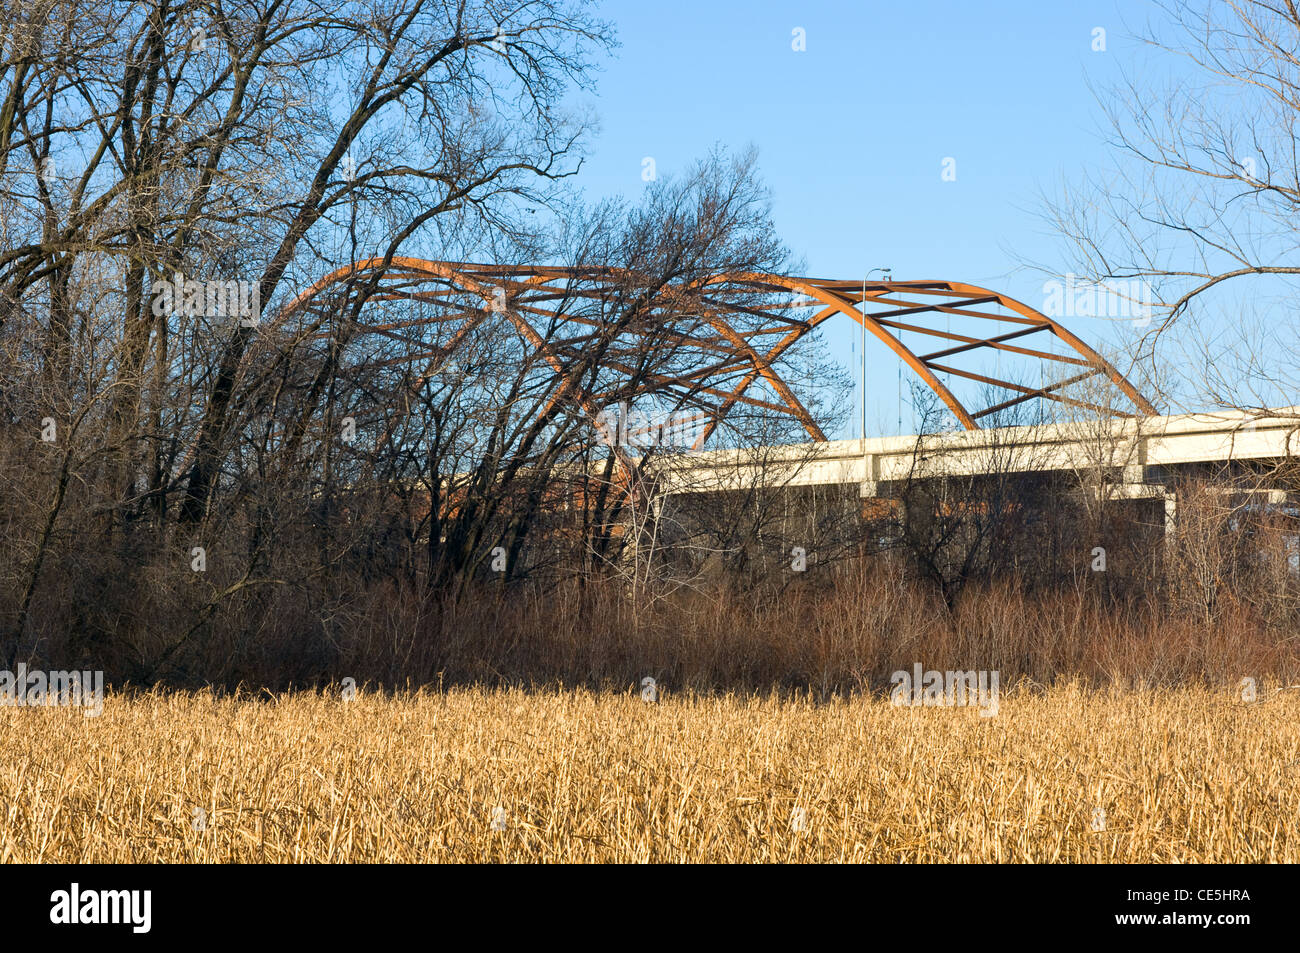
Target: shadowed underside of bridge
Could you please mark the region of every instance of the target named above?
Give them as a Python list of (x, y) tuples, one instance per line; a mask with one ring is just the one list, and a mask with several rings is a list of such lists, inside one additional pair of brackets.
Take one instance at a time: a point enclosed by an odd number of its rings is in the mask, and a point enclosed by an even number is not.
[[(595, 416), (613, 391), (576, 390), (567, 371), (595, 341), (601, 341), (601, 366), (614, 375), (635, 376), (639, 389), (676, 408), (688, 409), (702, 421), (694, 446), (701, 447), (734, 409), (741, 405), (791, 415), (816, 442), (827, 439), (787, 378), (786, 360), (797, 341), (837, 315), (855, 320), (902, 361), (941, 399), (965, 429), (978, 430), (981, 419), (1032, 400), (1047, 400), (1109, 416), (1148, 416), (1157, 411), (1118, 370), (1061, 324), (1018, 301), (988, 289), (951, 281), (860, 282), (754, 273), (722, 273), (691, 282), (667, 283), (622, 268), (518, 267), (397, 258), (361, 260), (322, 277), (280, 313), (279, 322), (297, 313), (338, 306), (341, 297), (364, 289), (367, 302), (405, 302), (430, 306), (414, 317), (358, 322), (349, 339), (376, 334), (400, 343), (400, 354), (384, 362), (405, 362), (417, 369), (416, 380), (428, 380), (453, 359), (458, 346), (491, 314), (505, 317), (535, 360), (549, 364), (555, 375), (555, 400), (571, 400)], [(1038, 371), (1038, 386), (1002, 379), (969, 363), (1004, 353)], [(691, 356), (669, 368), (636, 366), (650, 339), (670, 342), (674, 354)], [(987, 406), (967, 406), (940, 377), (973, 381), (995, 397)], [(1104, 406), (1079, 395), (1113, 393), (1129, 406)], [(935, 343), (923, 353), (903, 342), (902, 335)], [(1100, 391), (1078, 387), (1091, 379), (1108, 382)], [(438, 326), (436, 342), (420, 330)]]

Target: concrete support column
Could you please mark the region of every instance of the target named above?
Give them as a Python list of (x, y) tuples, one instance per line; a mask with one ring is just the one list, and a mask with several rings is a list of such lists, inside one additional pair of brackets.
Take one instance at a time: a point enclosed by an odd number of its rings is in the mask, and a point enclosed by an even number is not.
[(878, 456), (874, 454), (867, 454), (863, 459), (862, 476), (860, 483), (860, 498), (872, 498), (879, 496), (879, 475), (880, 465)]

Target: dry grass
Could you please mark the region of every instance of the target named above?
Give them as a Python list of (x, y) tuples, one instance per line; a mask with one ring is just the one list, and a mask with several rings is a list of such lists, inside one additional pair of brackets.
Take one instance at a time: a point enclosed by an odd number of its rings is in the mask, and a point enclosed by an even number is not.
[[(770, 697), (667, 697), (657, 706), (612, 693), (461, 690), (390, 697), (364, 693), (353, 703), (307, 692), (258, 701), (182, 693), (108, 697), (98, 719), (67, 709), (0, 709), (0, 858), (7, 862), (690, 861), (1297, 862), (1300, 858), (1300, 699), (1295, 691), (1263, 692), (1255, 703), (1200, 689), (1090, 692), (1071, 684), (1046, 691), (1004, 691), (999, 715), (981, 719), (975, 709), (894, 708), (878, 697), (820, 703)], [(505, 832), (490, 830), (497, 805), (509, 812)], [(794, 808), (806, 811), (806, 831), (791, 829)], [(1092, 831), (1093, 811), (1106, 811), (1106, 830)], [(193, 829), (194, 808), (206, 811), (206, 830)]]
[(72, 584), (54, 593), (57, 604), (33, 610), (42, 621), (8, 656), (32, 668), (102, 670), (109, 684), (165, 685), (175, 689), (258, 687), (277, 692), (335, 684), (346, 675), (363, 684), (423, 684), (621, 689), (633, 674), (651, 675), (685, 692), (811, 691), (820, 696), (883, 691), (893, 670), (919, 659), (937, 668), (998, 670), (1006, 684), (1024, 678), (1045, 684), (1070, 676), (1089, 684), (1226, 685), (1246, 673), (1291, 684), (1300, 682), (1300, 611), (1275, 612), (1222, 585), (1212, 612), (1176, 607), (1159, 590), (1108, 596), (1102, 574), (1088, 572), (1077, 587), (1029, 588), (1020, 578), (970, 585), (950, 611), (933, 587), (916, 581), (896, 560), (880, 560), (813, 577), (735, 590), (722, 579), (633, 599), (615, 578), (473, 589), (459, 599), (381, 582), (320, 593), (294, 586), (246, 587), (227, 600), (208, 623), (195, 627), (195, 614), (167, 601), (172, 595), (198, 592), (194, 585), (141, 578), (125, 564), (96, 569), (113, 576), (103, 589)]

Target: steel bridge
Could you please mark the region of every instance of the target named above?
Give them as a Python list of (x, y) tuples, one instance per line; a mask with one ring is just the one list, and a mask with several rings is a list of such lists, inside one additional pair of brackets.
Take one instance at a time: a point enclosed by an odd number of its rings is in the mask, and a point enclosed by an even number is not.
[[(406, 302), (432, 306), (431, 313), (355, 324), (349, 339), (380, 336), (398, 343), (396, 356), (377, 359), (417, 367), (416, 382), (432, 379), (490, 314), (504, 316), (536, 363), (554, 370), (553, 401), (571, 400), (595, 419), (609, 394), (579, 389), (565, 369), (594, 341), (613, 333), (622, 346), (606, 349), (602, 361), (614, 375), (639, 372), (629, 363), (642, 341), (669, 338), (676, 353), (690, 354), (683, 373), (640, 372), (640, 390), (693, 410), (707, 421), (694, 441), (695, 452), (658, 469), (667, 494), (722, 492), (756, 477), (745, 449), (703, 449), (734, 408), (746, 406), (788, 415), (804, 427), (811, 443), (762, 449), (767, 477), (783, 487), (858, 484), (862, 498), (888, 498), (907, 479), (921, 440), (937, 474), (978, 474), (1009, 465), (1046, 473), (1093, 468), (1107, 474), (1098, 491), (1129, 500), (1163, 501), (1168, 527), (1176, 516), (1179, 480), (1217, 468), (1270, 467), (1293, 459), (1300, 436), (1300, 407), (1259, 415), (1234, 412), (1164, 416), (1104, 357), (1056, 320), (1000, 292), (955, 281), (859, 281), (730, 272), (674, 284), (626, 268), (492, 265), (396, 257), (362, 259), (323, 276), (281, 309), (276, 322), (338, 308), (339, 295), (364, 290), (365, 302)], [(803, 337), (837, 316), (859, 323), (936, 394), (964, 430), (932, 437), (906, 436), (829, 441), (782, 373), (782, 360)], [(1069, 407), (1066, 422), (1023, 427), (980, 427), (989, 416), (1036, 399)], [(1018, 383), (969, 367), (970, 360), (1005, 353), (1038, 369), (1039, 386)], [(978, 407), (958, 398), (940, 376), (983, 384), (993, 399)], [(1274, 504), (1286, 501), (1288, 492), (1266, 486), (1255, 491)], [(609, 302), (636, 313), (635, 321), (611, 318)], [(901, 338), (937, 341), (935, 349), (920, 353)], [(616, 441), (612, 447), (627, 471), (638, 464)], [(1121, 407), (1086, 398), (1099, 392), (1121, 401)], [(438, 326), (436, 345), (420, 334), (430, 326)], [(330, 337), (317, 317), (315, 337)]]

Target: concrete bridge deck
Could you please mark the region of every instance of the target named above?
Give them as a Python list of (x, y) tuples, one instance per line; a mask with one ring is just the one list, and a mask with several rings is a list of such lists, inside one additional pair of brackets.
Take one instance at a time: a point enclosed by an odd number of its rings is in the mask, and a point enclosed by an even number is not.
[[(1270, 466), (1296, 456), (1300, 448), (1300, 407), (1271, 409), (1265, 417), (1234, 411), (1085, 421), (943, 433), (919, 439), (916, 435), (832, 441), (748, 450), (717, 450), (670, 457), (663, 468), (664, 489), (671, 495), (726, 491), (759, 484), (783, 487), (859, 484), (861, 497), (887, 497), (915, 471), (927, 477), (1020, 472), (1087, 472), (1102, 468), (1108, 475), (1106, 492), (1116, 498), (1165, 499), (1167, 519), (1172, 520), (1176, 506), (1175, 483), (1190, 474), (1235, 464)], [(1288, 495), (1281, 488), (1262, 489), (1271, 503), (1283, 502)]]

